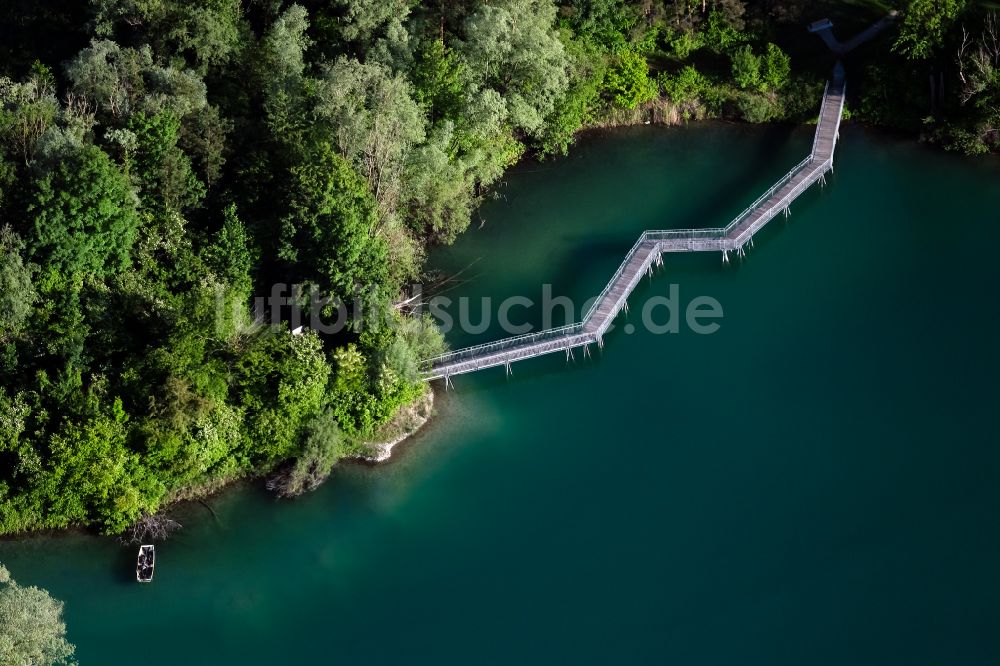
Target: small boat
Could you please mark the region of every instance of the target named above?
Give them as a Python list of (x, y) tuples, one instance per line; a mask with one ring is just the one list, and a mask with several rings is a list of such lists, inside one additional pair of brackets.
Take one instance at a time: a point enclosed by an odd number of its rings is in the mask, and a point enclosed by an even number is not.
[(142, 545), (139, 550), (136, 573), (138, 582), (148, 583), (152, 581), (155, 563), (155, 545)]

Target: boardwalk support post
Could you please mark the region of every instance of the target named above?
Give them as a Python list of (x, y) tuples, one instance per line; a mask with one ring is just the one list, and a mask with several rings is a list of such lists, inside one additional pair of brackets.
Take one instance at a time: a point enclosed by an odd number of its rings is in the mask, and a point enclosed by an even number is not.
[(572, 349), (571, 347), (567, 347), (566, 352), (566, 361), (568, 362), (571, 360), (575, 360)]
[(723, 254), (722, 259), (724, 264), (728, 264), (729, 262), (728, 250), (727, 249), (723, 249)]
[(586, 358), (590, 357), (589, 344), (589, 343), (583, 345), (583, 354), (584, 358)]
[(510, 362), (506, 362), (505, 365), (506, 374), (508, 377), (512, 375), (512, 371), (511, 364)]

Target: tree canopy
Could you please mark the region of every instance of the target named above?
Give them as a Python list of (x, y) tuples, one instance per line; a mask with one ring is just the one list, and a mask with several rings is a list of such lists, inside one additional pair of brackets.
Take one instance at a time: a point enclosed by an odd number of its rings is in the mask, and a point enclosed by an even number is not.
[(33, 233), (29, 245), (31, 257), (49, 269), (71, 273), (81, 272), (101, 276), (125, 269), (129, 265), (130, 254), (139, 226), (136, 197), (127, 178), (105, 153), (94, 145), (69, 152), (55, 169), (37, 182), (35, 195), (27, 210), (33, 218)]
[(72, 657), (76, 648), (65, 639), (66, 626), (62, 618), (63, 604), (50, 596), (46, 591), (34, 586), (22, 587), (12, 579), (8, 570), (0, 563), (0, 662), (11, 666), (58, 665), (76, 664)]

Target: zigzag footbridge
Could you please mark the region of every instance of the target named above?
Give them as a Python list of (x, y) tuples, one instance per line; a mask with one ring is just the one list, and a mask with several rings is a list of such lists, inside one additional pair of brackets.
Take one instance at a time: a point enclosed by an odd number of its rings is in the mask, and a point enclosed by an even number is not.
[(564, 351), (570, 357), (574, 348), (582, 348), (585, 355), (589, 352), (589, 345), (603, 346), (603, 337), (616, 317), (627, 305), (627, 299), (644, 275), (663, 263), (663, 254), (673, 252), (720, 252), (727, 263), (731, 253), (742, 256), (754, 235), (771, 220), (781, 214), (788, 215), (790, 204), (814, 183), (825, 184), (825, 175), (832, 170), (844, 102), (845, 80), (843, 69), (838, 62), (824, 92), (812, 148), (809, 155), (793, 168), (724, 228), (652, 230), (643, 232), (604, 289), (579, 323), (508, 338), (489, 343), (456, 350), (422, 362), (422, 379), (427, 380), (442, 379), (450, 386), (451, 377), (492, 367), (505, 366), (509, 374), (511, 363), (539, 356)]

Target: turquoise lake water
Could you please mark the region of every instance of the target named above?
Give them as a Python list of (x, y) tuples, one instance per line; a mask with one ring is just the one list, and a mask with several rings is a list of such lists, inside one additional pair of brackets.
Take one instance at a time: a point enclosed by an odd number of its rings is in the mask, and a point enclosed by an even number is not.
[[(643, 302), (677, 284), (682, 302), (708, 295), (725, 308), (720, 330), (713, 335), (612, 332), (591, 360), (553, 356), (516, 365), (509, 380), (501, 368), (455, 379), (456, 389), (440, 396), (436, 419), (384, 466), (342, 465), (319, 491), (295, 501), (276, 502), (255, 484), (233, 489), (209, 501), (216, 515), (197, 505), (183, 510), (184, 531), (158, 547), (156, 581), (147, 587), (134, 583), (134, 552), (106, 539), (78, 534), (0, 542), (0, 558), (22, 584), (38, 584), (65, 602), (69, 634), (82, 664), (367, 664), (994, 664), (1000, 662), (1000, 453), (996, 422), (1000, 405), (996, 247), (1000, 247), (1000, 162), (967, 160), (846, 126), (828, 188), (813, 188), (759, 236), (746, 259), (724, 267), (718, 255), (667, 256), (667, 265), (632, 296), (634, 323)], [(599, 291), (643, 228), (722, 226), (810, 149), (811, 129), (701, 125), (688, 128), (641, 128), (587, 136), (566, 159), (517, 167), (456, 245), (433, 254), (432, 266), (461, 276), (446, 295), (541, 298), (541, 284), (580, 302)], [(455, 345), (496, 338), (496, 324), (481, 335), (449, 335)]]

